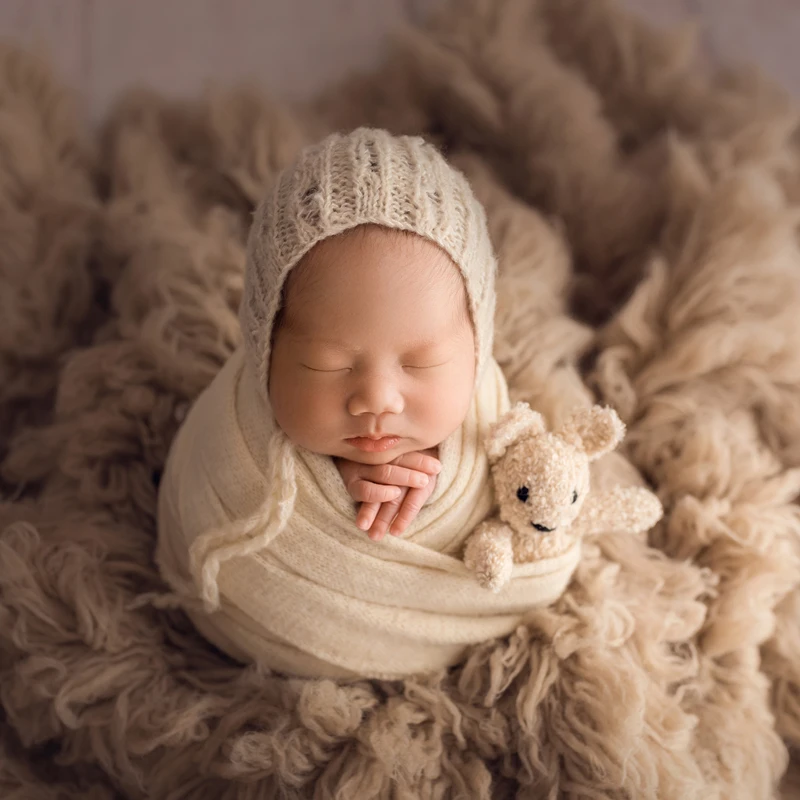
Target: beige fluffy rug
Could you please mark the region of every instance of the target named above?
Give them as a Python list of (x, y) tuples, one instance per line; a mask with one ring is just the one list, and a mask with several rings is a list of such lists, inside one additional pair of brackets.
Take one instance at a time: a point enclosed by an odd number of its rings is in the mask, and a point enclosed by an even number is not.
[[(0, 684), (0, 797), (8, 798), (353, 798), (526, 798), (746, 800), (798, 796), (790, 759), (800, 740), (800, 405), (800, 136), (796, 106), (753, 73), (705, 75), (689, 37), (659, 35), (604, 0), (458, 0), (456, 9), (422, 30), (403, 31), (381, 70), (332, 89), (313, 108), (281, 109), (254, 89), (223, 88), (183, 105), (143, 92), (125, 97), (94, 140), (68, 92), (31, 56), (7, 50), (0, 54)], [(568, 593), (506, 640), (487, 642), (449, 673), (405, 682), (354, 684), (288, 680), (236, 665), (200, 639), (180, 612), (159, 605), (163, 585), (153, 565), (156, 483), (177, 419), (237, 344), (245, 233), (253, 204), (300, 145), (334, 128), (361, 124), (427, 135), (467, 172), (488, 212), (501, 266), (497, 355), (517, 396), (551, 414), (585, 392), (614, 405), (630, 425), (627, 454), (658, 491), (668, 513), (648, 540), (606, 534), (590, 543)]]

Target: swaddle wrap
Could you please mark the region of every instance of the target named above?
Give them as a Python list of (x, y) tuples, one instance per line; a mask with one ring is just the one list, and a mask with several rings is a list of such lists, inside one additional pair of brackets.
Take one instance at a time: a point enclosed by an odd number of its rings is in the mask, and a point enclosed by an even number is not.
[[(172, 445), (160, 491), (158, 561), (163, 574), (180, 596), (198, 631), (232, 656), (297, 676), (392, 678), (440, 669), (457, 661), (468, 645), (512, 632), (529, 608), (554, 601), (565, 588), (579, 557), (578, 547), (555, 559), (515, 567), (510, 584), (497, 595), (481, 589), (460, 558), (464, 540), (494, 506), (483, 442), (490, 426), (509, 406), (505, 379), (491, 355), (495, 264), (483, 211), (462, 175), (451, 168), (434, 148), (417, 138), (393, 137), (382, 131), (360, 129), (348, 135), (336, 134), (304, 152), (280, 178), (256, 214), (248, 245), (248, 261), (241, 314), (244, 342), (194, 404)], [(461, 427), (438, 446), (442, 468), (433, 494), (404, 535), (374, 542), (355, 526), (356, 509), (331, 458), (293, 445), (277, 427), (270, 407), (267, 386), (272, 329), (288, 271), (320, 240), (366, 223), (413, 231), (443, 247), (464, 277), (476, 341), (476, 382), (468, 414)]]

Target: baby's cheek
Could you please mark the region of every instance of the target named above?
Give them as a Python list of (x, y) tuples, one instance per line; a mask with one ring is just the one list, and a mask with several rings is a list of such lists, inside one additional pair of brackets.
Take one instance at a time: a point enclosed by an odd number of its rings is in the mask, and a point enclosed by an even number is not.
[(328, 431), (340, 428), (345, 417), (345, 400), (343, 394), (329, 387), (324, 389), (317, 387), (304, 395), (303, 404), (309, 421), (315, 428)]
[(463, 369), (454, 368), (443, 375), (430, 387), (429, 393), (428, 404), (435, 414), (438, 426), (451, 432), (459, 427), (463, 422), (469, 410), (473, 389), (473, 378), (470, 372)]
[(318, 416), (324, 418), (332, 413), (334, 409), (339, 412), (344, 402), (340, 399), (341, 391), (329, 381), (320, 380), (312, 374), (302, 376), (299, 380), (295, 380), (292, 390), (291, 399), (298, 408), (302, 408), (306, 415), (314, 417)]
[(320, 403), (321, 393), (308, 384), (304, 377), (294, 373), (276, 370), (271, 377), (270, 384), (270, 398), (275, 416), (280, 426), (291, 435), (298, 426), (306, 426), (319, 412), (317, 407)]
[(312, 389), (303, 385), (294, 385), (282, 395), (280, 406), (273, 408), (278, 425), (294, 443), (314, 452), (332, 454), (337, 443), (345, 434), (342, 416), (336, 405), (331, 393)]
[(432, 444), (438, 444), (462, 424), (468, 409), (468, 404), (464, 404), (461, 398), (454, 397), (445, 386), (439, 391), (427, 393), (424, 397), (418, 399), (416, 403), (418, 410), (418, 418), (423, 421), (424, 434), (430, 439)]

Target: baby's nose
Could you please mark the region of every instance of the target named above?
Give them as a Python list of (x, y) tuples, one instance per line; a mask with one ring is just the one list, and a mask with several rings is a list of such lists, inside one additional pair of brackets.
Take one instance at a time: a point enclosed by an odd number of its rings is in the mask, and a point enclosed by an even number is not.
[(363, 381), (350, 397), (348, 403), (348, 412), (352, 415), (372, 414), (376, 415), (387, 414), (401, 414), (404, 407), (403, 397), (397, 386), (390, 380), (378, 378), (373, 378)]

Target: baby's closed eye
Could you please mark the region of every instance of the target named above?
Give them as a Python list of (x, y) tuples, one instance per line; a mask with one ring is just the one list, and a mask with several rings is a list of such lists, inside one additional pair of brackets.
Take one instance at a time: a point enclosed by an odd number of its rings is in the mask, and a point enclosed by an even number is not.
[(301, 366), (313, 372), (322, 373), (342, 373), (351, 371), (352, 368), (348, 367), (330, 368), (313, 367), (309, 365), (305, 364), (301, 364)]
[(432, 369), (437, 367), (444, 366), (450, 362), (446, 361), (443, 361), (438, 363), (432, 364), (404, 364), (403, 369), (419, 370), (423, 370)]
[[(447, 365), (451, 361), (447, 359), (445, 360), (438, 360), (434, 362), (418, 360), (419, 361), (411, 361), (401, 364), (402, 368), (405, 370), (419, 371), (430, 370)], [(353, 371), (353, 367), (349, 366), (339, 366), (323, 364), (318, 363), (314, 365), (300, 362), (302, 367), (312, 372), (321, 373), (348, 373)]]

